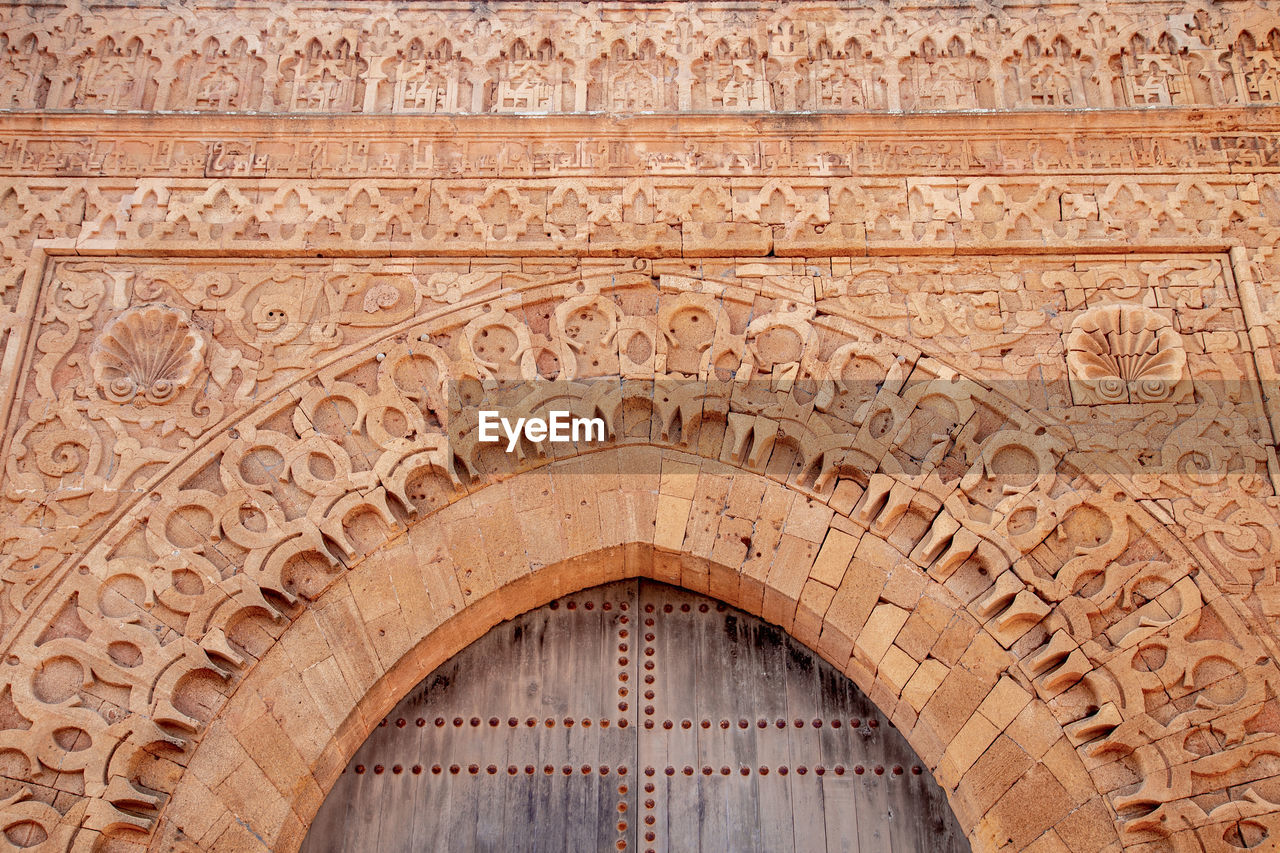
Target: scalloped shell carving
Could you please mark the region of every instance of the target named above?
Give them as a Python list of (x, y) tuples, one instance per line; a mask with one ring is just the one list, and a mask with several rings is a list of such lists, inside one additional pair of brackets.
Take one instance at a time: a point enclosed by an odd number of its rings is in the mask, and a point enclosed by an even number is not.
[(157, 302), (130, 308), (106, 324), (90, 352), (90, 364), (96, 385), (106, 399), (121, 404), (133, 402), (141, 398), (152, 404), (164, 404), (172, 399), (193, 381), (203, 365), (204, 338), (192, 327), (185, 313)]
[(1073, 401), (1077, 404), (1179, 402), (1190, 396), (1192, 391), (1182, 340), (1169, 318), (1146, 307), (1134, 305), (1106, 305), (1084, 312), (1073, 321), (1067, 344), (1067, 360)]

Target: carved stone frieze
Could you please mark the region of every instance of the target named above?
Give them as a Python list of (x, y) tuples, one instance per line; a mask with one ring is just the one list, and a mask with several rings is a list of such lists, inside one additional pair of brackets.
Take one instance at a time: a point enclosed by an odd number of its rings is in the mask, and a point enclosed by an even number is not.
[(1277, 32), (1274, 10), (1265, 3), (1080, 3), (1069, 13), (1050, 15), (1001, 3), (979, 4), (973, 15), (983, 26), (959, 25), (929, 5), (878, 2), (851, 10), (825, 2), (749, 11), (704, 3), (686, 9), (599, 4), (606, 12), (558, 7), (526, 12), (502, 6), (479, 10), (422, 4), (369, 3), (343, 10), (276, 8), (266, 14), (211, 4), (200, 7), (199, 21), (155, 8), (40, 7), (32, 15), (10, 6), (1, 17), (0, 70), (10, 109), (145, 110), (328, 113), (567, 113), (606, 109), (615, 112), (694, 110), (699, 112), (890, 111), (1201, 106), (1277, 102)]
[(480, 178), (704, 176), (767, 174), (832, 181), (857, 176), (965, 175), (975, 177), (1053, 173), (1130, 176), (1136, 174), (1214, 175), (1276, 171), (1280, 166), (1279, 111), (1271, 106), (1252, 107), (1245, 125), (1234, 127), (1238, 114), (1231, 110), (1151, 112), (1120, 110), (1075, 114), (1070, 132), (1044, 132), (1042, 117), (1030, 113), (903, 116), (888, 128), (874, 115), (808, 115), (800, 125), (784, 116), (752, 116), (750, 127), (728, 115), (705, 115), (672, 137), (662, 115), (563, 116), (494, 142), (484, 117), (425, 116), (392, 120), (352, 117), (340, 124), (319, 123), (298, 138), (274, 133), (270, 116), (166, 116), (162, 133), (151, 119), (125, 114), (113, 117), (113, 134), (99, 138), (95, 117), (70, 113), (11, 116), (0, 129), (0, 176), (228, 178), (429, 179), (469, 176)]

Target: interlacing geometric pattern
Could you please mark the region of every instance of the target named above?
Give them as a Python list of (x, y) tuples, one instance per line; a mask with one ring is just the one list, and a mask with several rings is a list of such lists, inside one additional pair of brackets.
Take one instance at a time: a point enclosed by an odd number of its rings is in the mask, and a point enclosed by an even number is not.
[[(485, 9), (374, 2), (344, 7), (12, 5), (0, 21), (0, 408), (5, 417), (0, 513), (0, 832), (10, 845), (41, 850), (293, 849), (345, 759), (409, 685), (491, 623), (572, 590), (640, 573), (716, 596), (787, 629), (859, 683), (931, 767), (977, 849), (1212, 851), (1271, 845), (1280, 837), (1279, 469), (1280, 205), (1275, 9), (1265, 2), (1086, 4), (1066, 13), (987, 5), (949, 11), (911, 6), (511, 4)], [(519, 382), (524, 413), (562, 409), (607, 421), (607, 441), (579, 449), (524, 443), (514, 455), (475, 441), (475, 405)], [(620, 115), (692, 110), (722, 113), (695, 118)]]

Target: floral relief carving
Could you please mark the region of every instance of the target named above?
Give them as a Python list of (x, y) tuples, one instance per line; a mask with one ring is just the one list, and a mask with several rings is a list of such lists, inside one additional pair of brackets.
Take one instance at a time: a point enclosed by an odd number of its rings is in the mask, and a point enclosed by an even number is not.
[(317, 39), (312, 39), (303, 49), (281, 64), (282, 83), (275, 102), (289, 111), (303, 111), (346, 112), (359, 111), (363, 104), (364, 81), (362, 77), (368, 65), (352, 48), (346, 39), (341, 39), (329, 50)]
[(1224, 62), (1229, 67), (1237, 101), (1245, 103), (1273, 102), (1280, 101), (1280, 26), (1270, 30), (1264, 38), (1256, 41), (1249, 32), (1243, 32)]
[(825, 39), (820, 40), (814, 49), (814, 55), (799, 61), (798, 103), (809, 109), (840, 111), (877, 111), (885, 109), (887, 102), (882, 61), (874, 59), (864, 45), (851, 36), (839, 49)]
[(421, 39), (414, 38), (393, 57), (387, 59), (383, 65), (384, 79), (379, 88), (377, 109), (395, 112), (452, 113), (473, 111), (473, 86), (471, 78), (471, 65), (453, 46), (449, 39), (443, 38), (437, 41), (433, 47), (427, 47)]
[(108, 322), (90, 352), (90, 363), (96, 385), (106, 398), (116, 403), (147, 402), (155, 404), (167, 403), (192, 382), (203, 366), (204, 338), (190, 323), (185, 313), (161, 304), (135, 306)]
[(143, 45), (142, 40), (136, 37), (129, 39), (121, 47), (110, 37), (106, 37), (83, 58), (84, 67), (78, 74), (78, 85), (72, 102), (73, 106), (111, 110), (128, 109), (149, 109), (154, 105), (156, 84), (152, 76), (160, 64)]
[(523, 39), (518, 38), (490, 64), (491, 77), (489, 87), (488, 106), (492, 111), (502, 113), (541, 113), (574, 111), (576, 87), (572, 73), (574, 66), (549, 38), (533, 42), (533, 48)]
[(1164, 34), (1152, 43), (1140, 34), (1134, 36), (1128, 46), (1117, 55), (1113, 62), (1113, 69), (1118, 72), (1117, 102), (1127, 106), (1195, 104), (1204, 80), (1202, 60), (1176, 44), (1172, 36)]
[(252, 53), (244, 37), (235, 39), (229, 46), (224, 46), (217, 38), (209, 37), (199, 48), (177, 62), (177, 76), (170, 90), (169, 100), (171, 104), (191, 109), (214, 111), (233, 111), (259, 108), (262, 103), (262, 77), (266, 62)]
[(769, 78), (777, 73), (778, 63), (767, 58), (767, 52), (760, 51), (753, 40), (745, 39), (731, 45), (729, 40), (723, 38), (716, 41), (692, 67), (695, 80), (693, 90), (693, 105), (695, 109), (731, 112), (771, 110), (775, 108), (774, 93)]
[(49, 75), (55, 64), (54, 59), (42, 48), (34, 35), (29, 35), (19, 44), (12, 44), (4, 33), (0, 33), (0, 78), (6, 81), (5, 91), (0, 96), (0, 103), (6, 108), (43, 108), (49, 91), (50, 83)]
[(958, 36), (954, 36), (940, 48), (931, 37), (923, 39), (918, 49), (901, 62), (901, 97), (904, 108), (925, 110), (991, 108), (995, 106), (992, 82), (988, 75), (988, 62), (980, 56)]
[(617, 40), (592, 64), (587, 93), (587, 110), (606, 109), (619, 112), (629, 112), (641, 110), (671, 110), (677, 107), (675, 81), (677, 64), (670, 57), (660, 52), (652, 39), (645, 39), (636, 46), (629, 45), (623, 40)]
[(1143, 306), (1111, 305), (1084, 312), (1074, 321), (1067, 343), (1067, 356), (1073, 399), (1078, 404), (1180, 402), (1189, 396), (1191, 390), (1186, 368), (1187, 357), (1180, 337), (1167, 317)]
[(1042, 46), (1034, 36), (1029, 36), (1006, 62), (1006, 101), (1015, 101), (1033, 107), (1059, 108), (1102, 103), (1095, 86), (1096, 76), (1091, 58), (1083, 56), (1065, 37), (1059, 36), (1050, 44)]

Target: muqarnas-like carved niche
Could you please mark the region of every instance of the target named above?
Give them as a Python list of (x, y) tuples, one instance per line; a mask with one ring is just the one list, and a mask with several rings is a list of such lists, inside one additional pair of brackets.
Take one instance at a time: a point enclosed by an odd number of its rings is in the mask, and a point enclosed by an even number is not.
[(1102, 306), (1083, 312), (1074, 320), (1067, 342), (1067, 360), (1072, 398), (1076, 405), (1120, 403), (1178, 403), (1191, 398), (1193, 391), (1187, 369), (1187, 359), (1181, 338), (1169, 318), (1149, 308), (1137, 305), (1115, 304)]
[(184, 313), (168, 306), (156, 303), (133, 307), (114, 318), (105, 325), (90, 354), (90, 364), (96, 385), (106, 399), (119, 404), (148, 402), (154, 404), (165, 404), (190, 384), (202, 368), (205, 342), (200, 333), (192, 327)]

